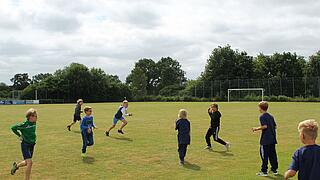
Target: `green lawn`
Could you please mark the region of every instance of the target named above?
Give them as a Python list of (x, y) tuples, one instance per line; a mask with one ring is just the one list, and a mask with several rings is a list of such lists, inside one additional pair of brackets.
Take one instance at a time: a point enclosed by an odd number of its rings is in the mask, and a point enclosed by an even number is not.
[[(213, 152), (203, 150), (205, 143), (204, 137), (210, 121), (207, 112), (208, 103), (130, 103), (129, 110), (135, 116), (127, 118), (129, 122), (128, 126), (124, 129), (125, 135), (118, 135), (115, 128), (111, 133), (111, 137), (105, 137), (104, 130), (111, 125), (113, 116), (120, 103), (108, 103), (86, 104), (93, 107), (94, 120), (99, 129), (94, 132), (95, 145), (87, 148), (88, 158), (83, 160), (80, 155), (82, 142), (78, 123), (74, 126), (71, 132), (66, 131), (66, 125), (72, 120), (74, 104), (52, 105), (34, 105), (0, 106), (0, 144), (0, 179), (23, 179), (24, 169), (20, 169), (14, 176), (9, 175), (12, 161), (18, 161), (22, 159), (19, 142), (10, 130), (11, 125), (24, 120), (24, 112), (31, 107), (38, 109), (37, 135), (38, 139), (33, 159), (34, 163), (32, 174), (32, 179), (158, 179), (240, 179), (248, 180), (253, 179), (283, 179), (283, 177), (276, 177), (271, 175), (267, 178), (259, 178), (254, 175), (260, 169), (259, 144), (260, 133), (251, 133), (251, 127), (259, 125), (257, 103), (219, 103), (222, 116), (222, 125), (220, 133), (221, 138), (232, 143), (232, 152), (224, 152), (224, 147), (215, 143)], [(294, 151), (301, 146), (297, 131), (297, 125), (299, 121), (310, 118), (320, 119), (319, 104), (315, 103), (270, 103), (270, 111), (274, 116), (278, 125), (278, 147), (279, 171), (282, 175), (291, 162), (291, 156)], [(181, 107), (188, 110), (191, 123), (191, 142), (187, 154), (186, 159), (190, 164), (185, 167), (178, 166), (177, 139), (173, 124)]]

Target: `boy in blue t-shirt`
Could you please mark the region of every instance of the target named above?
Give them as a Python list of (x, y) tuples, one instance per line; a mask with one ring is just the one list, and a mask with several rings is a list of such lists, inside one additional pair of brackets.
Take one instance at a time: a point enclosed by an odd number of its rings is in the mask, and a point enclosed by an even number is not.
[(272, 171), (274, 175), (278, 175), (278, 163), (276, 149), (277, 140), (276, 135), (276, 130), (277, 126), (276, 124), (273, 116), (267, 112), (268, 108), (268, 103), (265, 101), (263, 101), (259, 103), (258, 107), (261, 114), (260, 118), (260, 122), (261, 126), (256, 128), (252, 128), (253, 132), (261, 130), (262, 132), (260, 142), (260, 154), (262, 162), (261, 171), (256, 174), (258, 176), (268, 176), (268, 160), (270, 161), (271, 167), (271, 171)]
[(318, 134), (318, 125), (316, 121), (314, 120), (306, 120), (304, 121), (299, 123), (298, 128), (299, 133), (300, 131), (300, 139), (301, 141), (305, 146), (302, 147), (295, 152), (292, 158), (292, 162), (290, 166), (288, 171), (285, 174), (285, 179), (288, 179), (296, 175), (297, 171), (298, 173), (298, 179), (301, 180), (316, 180), (320, 179), (320, 145), (319, 147), (316, 143), (316, 139)]
[(92, 113), (92, 108), (90, 107), (86, 107), (85, 106), (84, 111), (86, 115), (83, 118), (80, 126), (83, 143), (81, 156), (84, 157), (86, 157), (86, 150), (87, 146), (92, 146), (94, 143), (93, 136), (93, 132), (92, 128), (95, 128), (96, 130), (96, 127), (93, 121), (93, 116), (91, 115)]

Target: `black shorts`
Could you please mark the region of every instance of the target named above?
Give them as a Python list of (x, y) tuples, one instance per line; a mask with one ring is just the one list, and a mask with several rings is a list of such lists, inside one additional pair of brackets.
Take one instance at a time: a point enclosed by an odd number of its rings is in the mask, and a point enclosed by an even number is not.
[(28, 159), (32, 159), (33, 154), (34, 150), (34, 148), (35, 144), (30, 144), (23, 141), (21, 143), (21, 149), (24, 160)]
[(74, 122), (81, 121), (81, 116), (79, 115), (74, 115), (74, 119), (73, 120)]

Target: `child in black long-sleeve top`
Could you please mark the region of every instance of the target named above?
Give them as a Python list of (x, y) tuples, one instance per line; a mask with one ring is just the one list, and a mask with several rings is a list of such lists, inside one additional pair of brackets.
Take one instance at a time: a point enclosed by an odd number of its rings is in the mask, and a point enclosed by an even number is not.
[(190, 123), (187, 118), (187, 112), (184, 108), (179, 111), (178, 118), (180, 118), (176, 121), (175, 126), (175, 130), (178, 130), (178, 149), (180, 161), (180, 165), (184, 165), (184, 160), (187, 150), (187, 146), (190, 145)]
[(218, 134), (220, 129), (220, 122), (221, 114), (218, 110), (218, 104), (214, 103), (212, 103), (208, 110), (208, 113), (211, 119), (210, 125), (209, 129), (208, 129), (205, 137), (207, 145), (207, 146), (205, 149), (211, 150), (212, 149), (210, 137), (213, 136), (215, 141), (225, 146), (227, 151), (229, 151), (230, 147), (230, 143), (226, 142), (219, 138)]
[(68, 124), (67, 128), (70, 132), (71, 131), (71, 127), (78, 121), (81, 121), (81, 115), (82, 111), (81, 110), (81, 106), (83, 105), (83, 101), (82, 99), (78, 99), (77, 102), (75, 109), (73, 121), (69, 126)]

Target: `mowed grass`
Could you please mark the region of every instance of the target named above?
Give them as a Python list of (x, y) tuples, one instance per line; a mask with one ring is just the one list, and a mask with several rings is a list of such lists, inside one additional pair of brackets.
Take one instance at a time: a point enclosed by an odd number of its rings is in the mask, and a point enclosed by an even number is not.
[[(130, 103), (129, 110), (135, 116), (127, 118), (129, 122), (128, 126), (124, 129), (125, 135), (119, 135), (115, 128), (111, 133), (111, 137), (106, 137), (104, 132), (111, 124), (113, 116), (120, 103), (107, 103), (85, 104), (93, 107), (95, 124), (99, 127), (94, 132), (95, 143), (93, 147), (88, 147), (88, 158), (83, 160), (80, 156), (82, 143), (78, 122), (73, 128), (71, 132), (66, 131), (66, 125), (72, 121), (74, 104), (50, 105), (34, 105), (0, 106), (0, 179), (22, 179), (24, 175), (24, 168), (20, 169), (14, 176), (9, 175), (12, 161), (20, 161), (22, 157), (19, 142), (10, 130), (11, 125), (24, 120), (24, 112), (31, 107), (38, 109), (37, 140), (33, 161), (32, 179), (163, 179), (242, 179), (246, 180), (255, 179), (284, 179), (280, 176), (276, 177), (271, 175), (267, 178), (259, 178), (254, 175), (260, 168), (259, 145), (260, 133), (252, 133), (250, 128), (259, 125), (257, 103), (219, 103), (222, 116), (222, 124), (220, 134), (221, 138), (232, 143), (232, 152), (224, 152), (224, 147), (214, 142), (214, 152), (202, 150), (206, 145), (204, 137), (210, 121), (207, 112), (209, 103), (191, 103), (169, 102), (167, 103)], [(291, 162), (291, 156), (294, 151), (301, 146), (297, 131), (297, 125), (299, 121), (310, 118), (320, 120), (319, 103), (270, 103), (270, 111), (274, 116), (278, 125), (278, 147), (279, 171), (282, 175)], [(186, 160), (190, 163), (185, 167), (180, 167), (178, 163), (177, 142), (176, 132), (173, 125), (180, 107), (188, 110), (191, 123), (191, 144), (188, 149)]]

